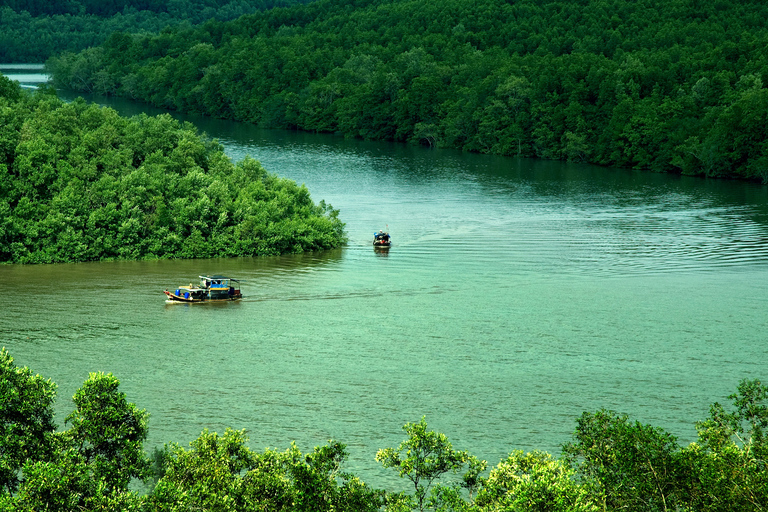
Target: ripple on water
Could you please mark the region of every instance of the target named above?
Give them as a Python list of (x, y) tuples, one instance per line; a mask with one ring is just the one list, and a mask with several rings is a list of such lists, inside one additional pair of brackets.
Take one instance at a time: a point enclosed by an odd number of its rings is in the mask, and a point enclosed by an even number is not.
[[(397, 445), (403, 438), (402, 425), (426, 415), (430, 427), (446, 433), (458, 449), (466, 449), (494, 464), (514, 449), (559, 451), (583, 411), (611, 408), (690, 440), (695, 436), (694, 421), (704, 419), (709, 403), (724, 400), (741, 378), (765, 375), (768, 283), (768, 227), (764, 188), (559, 163), (506, 159), (287, 132), (274, 133), (220, 120), (192, 119), (238, 159), (251, 153), (270, 171), (306, 184), (316, 202), (323, 199), (340, 209), (350, 241), (344, 249), (298, 256), (24, 267), (0, 266), (5, 293), (0, 329), (14, 358), (60, 384), (59, 418), (72, 410), (68, 399), (91, 371), (113, 371), (130, 399), (151, 413), (148, 449), (166, 442), (188, 443), (204, 429), (247, 428), (254, 447), (287, 448), (294, 439), (305, 452), (333, 437), (350, 447), (349, 469), (371, 485), (397, 489), (401, 482), (374, 463), (376, 449)], [(222, 305), (165, 305), (162, 292), (208, 272), (242, 277), (245, 301)], [(387, 226), (395, 241), (390, 251), (378, 252), (371, 247), (371, 232)]]

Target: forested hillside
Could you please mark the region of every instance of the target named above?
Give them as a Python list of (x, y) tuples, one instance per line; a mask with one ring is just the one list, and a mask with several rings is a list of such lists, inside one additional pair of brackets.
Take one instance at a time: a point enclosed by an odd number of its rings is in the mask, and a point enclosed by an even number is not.
[(66, 104), (44, 90), (30, 96), (6, 77), (0, 77), (0, 262), (42, 263), (123, 259), (188, 258), (271, 255), (339, 247), (343, 241), (343, 227), (337, 212), (323, 202), (314, 204), (306, 187), (266, 172), (256, 160), (248, 159), (234, 165), (219, 145), (200, 136), (191, 124), (180, 124), (169, 116), (124, 118), (111, 109), (87, 104), (82, 99)]
[(768, 59), (768, 4), (762, 1), (634, 0), (321, 0), (309, 4), (243, 16), (237, 20), (168, 29), (157, 35), (114, 34), (104, 45), (75, 55), (67, 54), (48, 61), (57, 86), (83, 91), (123, 95), (166, 108), (207, 114), (270, 126), (343, 133), (348, 136), (403, 141), (505, 155), (521, 155), (708, 176), (768, 181), (768, 89), (764, 88)]
[(231, 20), (245, 14), (280, 6), (284, 7), (310, 1), (306, 0), (173, 0), (169, 2), (156, 0), (71, 0), (54, 2), (46, 0), (0, 0), (0, 63), (39, 63), (62, 51), (78, 51), (101, 44), (113, 32), (117, 31), (158, 33), (165, 26), (183, 23), (198, 24), (210, 19)]

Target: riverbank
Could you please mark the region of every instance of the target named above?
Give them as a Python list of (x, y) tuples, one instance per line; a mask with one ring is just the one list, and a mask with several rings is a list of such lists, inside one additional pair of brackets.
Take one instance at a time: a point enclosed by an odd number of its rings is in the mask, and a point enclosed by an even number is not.
[(714, 6), (675, 1), (619, 2), (611, 19), (601, 3), (545, 2), (452, 1), (438, 5), (424, 1), (364, 2), (351, 6), (320, 0), (307, 4), (255, 14), (221, 24), (170, 28), (161, 34), (119, 35), (93, 51), (54, 57), (48, 61), (57, 87), (134, 98), (153, 106), (277, 128), (296, 128), (372, 140), (385, 140), (508, 156), (534, 157), (670, 173), (763, 182), (768, 180), (765, 112), (768, 108), (768, 92), (758, 70), (767, 67), (763, 48), (768, 30), (755, 21), (768, 8), (760, 2), (749, 2), (752, 16), (743, 16), (744, 3), (727, 0)]

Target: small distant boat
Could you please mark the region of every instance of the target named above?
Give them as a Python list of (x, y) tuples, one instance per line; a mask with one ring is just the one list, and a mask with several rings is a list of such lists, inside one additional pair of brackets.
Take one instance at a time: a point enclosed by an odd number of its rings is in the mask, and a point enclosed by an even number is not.
[(239, 280), (221, 275), (208, 275), (204, 276), (199, 276), (201, 282), (197, 285), (191, 283), (187, 286), (180, 286), (174, 291), (164, 291), (169, 301), (174, 302), (184, 302), (189, 303), (231, 301), (241, 299), (242, 297)]
[(380, 231), (374, 233), (373, 244), (374, 248), (389, 248), (391, 245), (391, 238), (388, 232), (385, 232), (380, 230)]

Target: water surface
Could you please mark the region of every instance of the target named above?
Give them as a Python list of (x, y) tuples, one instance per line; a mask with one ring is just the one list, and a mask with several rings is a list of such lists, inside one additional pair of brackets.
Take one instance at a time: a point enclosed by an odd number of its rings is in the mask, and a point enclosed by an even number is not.
[(49, 79), (49, 75), (42, 73), (45, 64), (8, 64), (0, 63), (0, 74), (4, 75), (12, 80), (18, 81), (23, 88), (30, 89), (34, 89), (43, 84), (47, 83)]
[[(70, 397), (92, 371), (114, 372), (131, 401), (151, 412), (148, 448), (168, 442), (189, 443), (205, 428), (221, 432), (228, 427), (248, 430), (253, 448), (287, 448), (293, 439), (304, 452), (334, 437), (348, 445), (351, 469), (371, 485), (396, 489), (404, 484), (375, 463), (376, 449), (397, 445), (403, 439), (402, 424), (425, 416), (430, 426), (447, 434), (457, 449), (466, 449), (495, 465), (513, 449), (543, 449), (559, 455), (581, 412), (609, 408), (668, 430), (687, 443), (695, 439), (694, 421), (706, 418), (710, 402), (726, 402), (741, 378), (767, 378), (768, 189), (760, 185), (679, 177), (556, 162), (512, 159), (391, 144), (347, 140), (337, 136), (263, 130), (237, 123), (192, 117), (201, 130), (220, 141), (234, 160), (254, 156), (270, 171), (306, 184), (316, 202), (323, 199), (340, 209), (350, 241), (343, 249), (299, 256), (188, 261), (90, 263), (41, 266), (0, 266), (6, 293), (0, 322), (5, 344), (17, 361), (59, 383), (58, 422), (72, 409)], [(233, 304), (167, 305), (161, 290), (185, 284), (204, 273), (225, 273), (243, 279), (244, 300)], [(386, 253), (371, 248), (372, 231), (388, 228), (394, 246)], [(112, 99), (112, 105), (131, 115), (140, 107)]]

